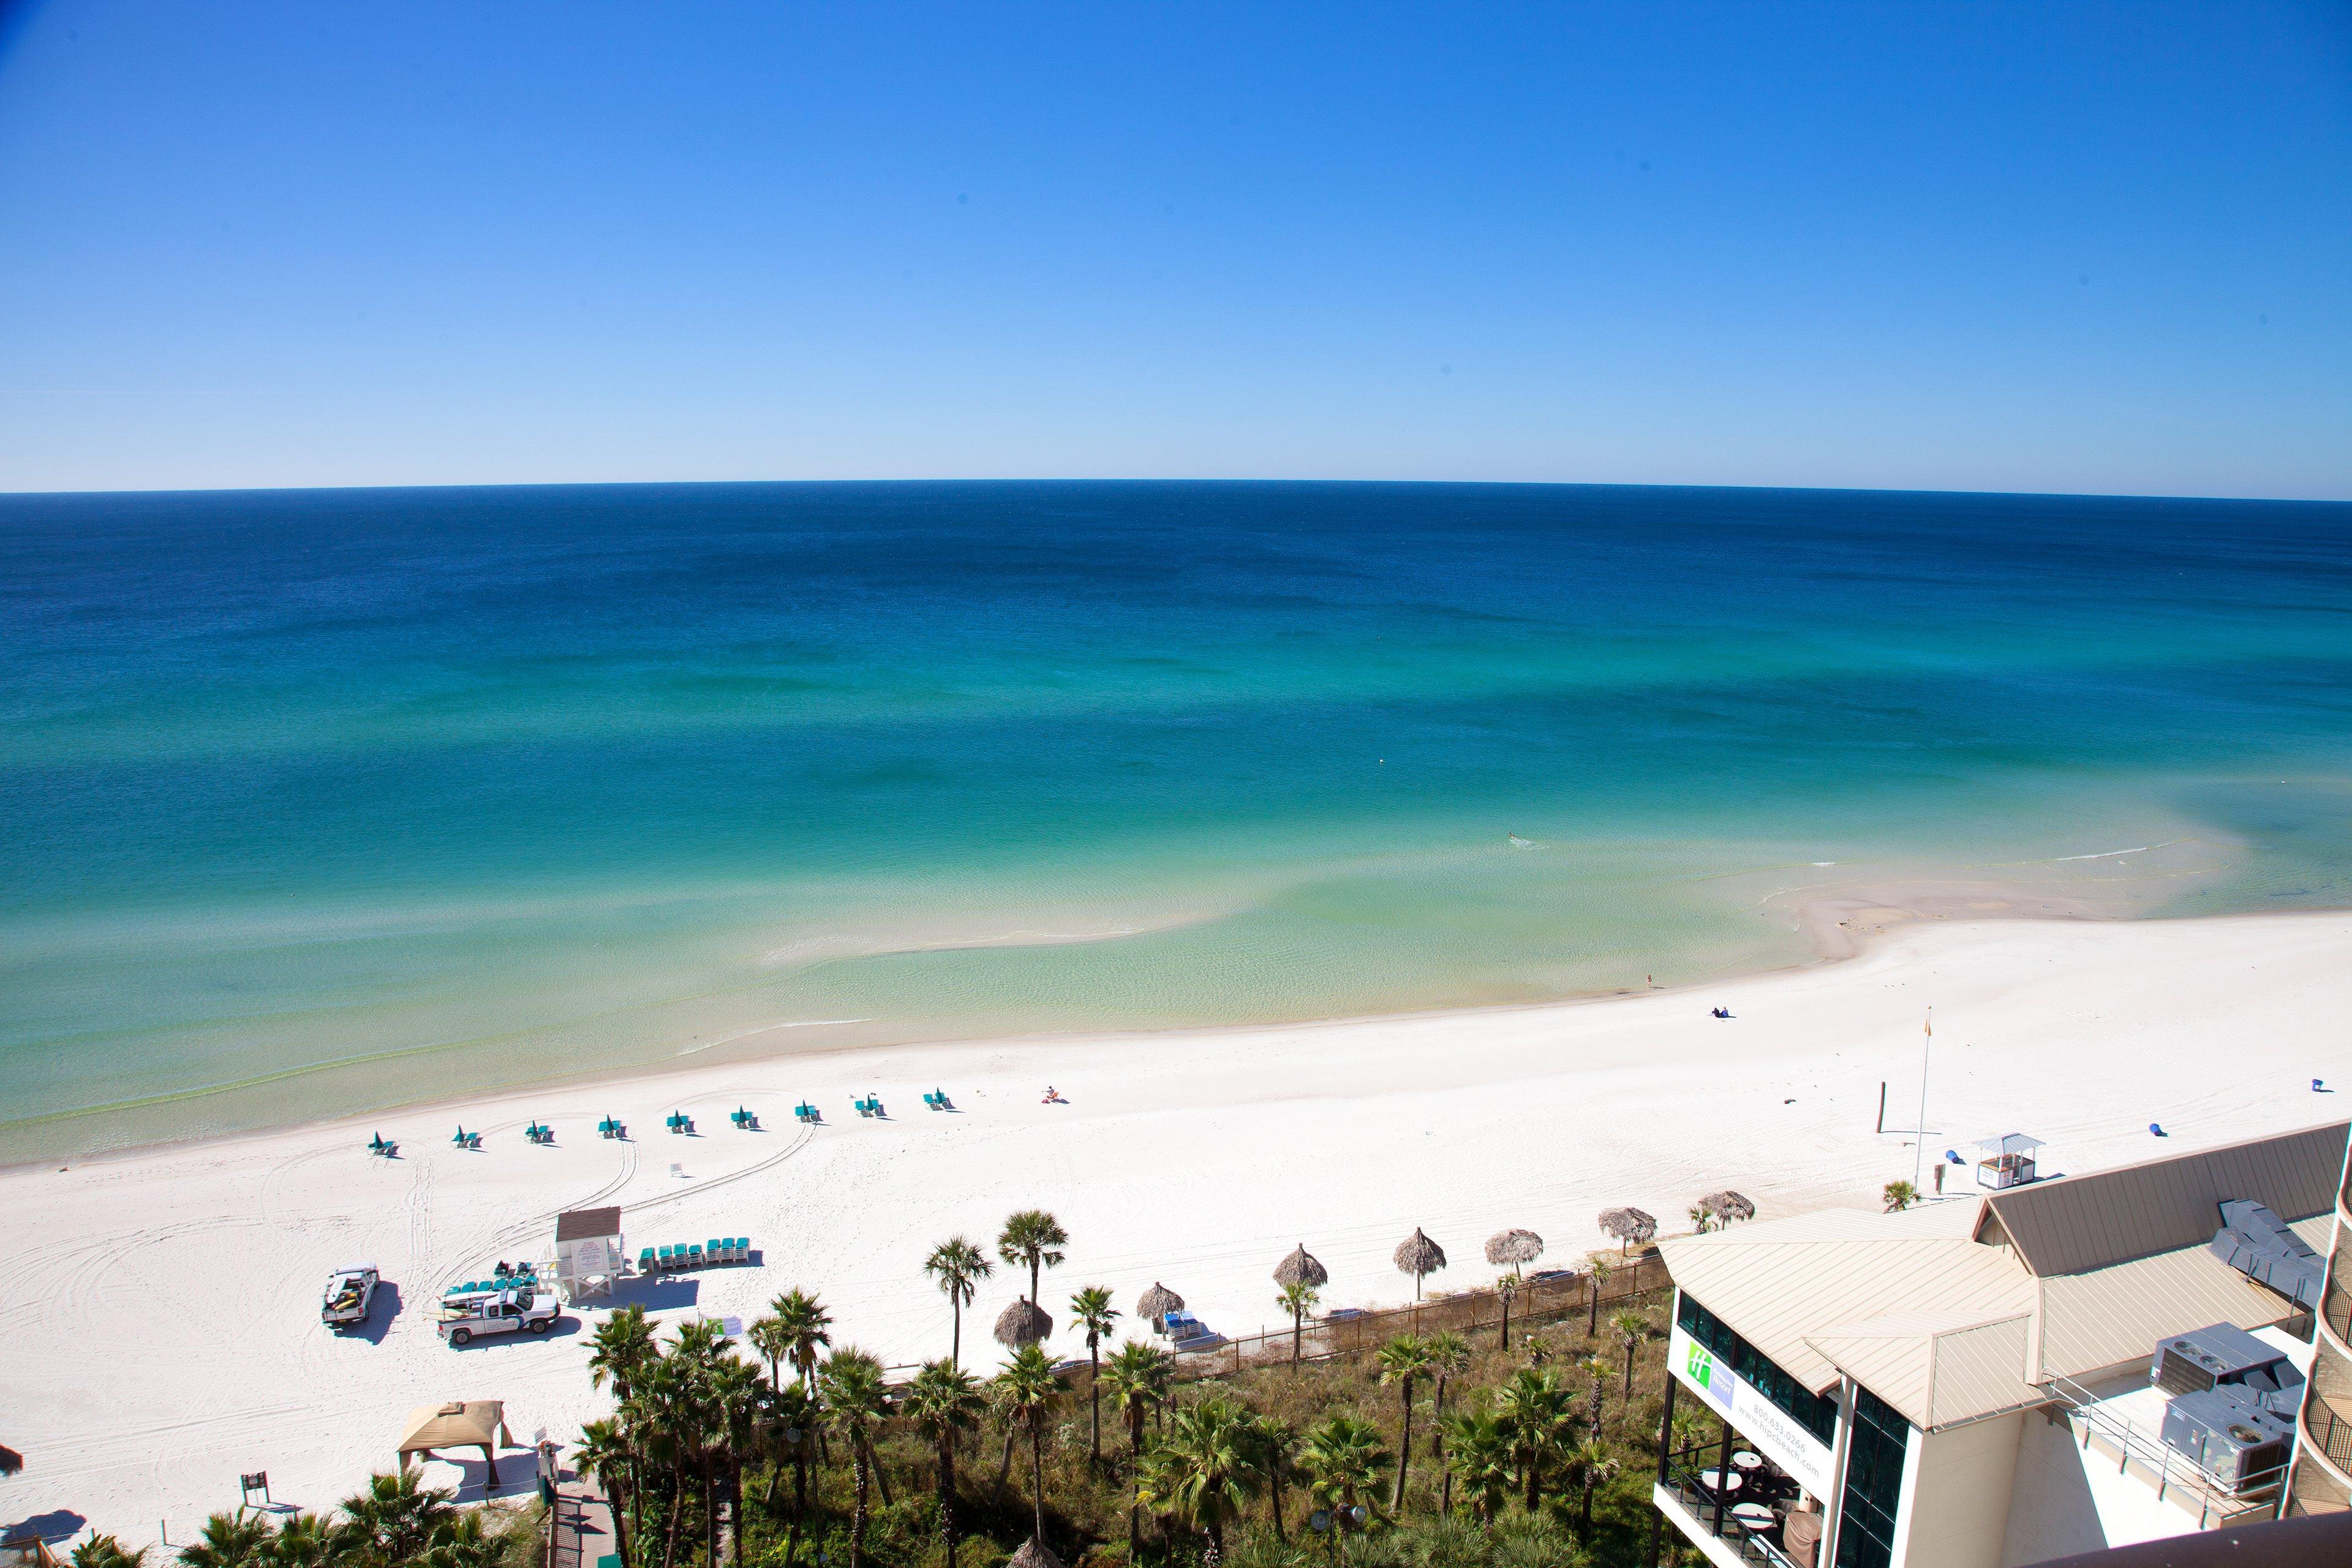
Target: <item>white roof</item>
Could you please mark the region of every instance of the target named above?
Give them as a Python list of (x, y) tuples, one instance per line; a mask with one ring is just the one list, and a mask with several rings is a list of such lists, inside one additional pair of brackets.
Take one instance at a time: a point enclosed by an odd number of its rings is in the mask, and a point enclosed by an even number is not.
[[(2212, 1255), (2203, 1243), (2219, 1226), (2213, 1184), (2257, 1185), (2269, 1164), (2296, 1164), (2328, 1132), (2343, 1146), (2342, 1124), (2091, 1177), (2038, 1184), (1991, 1197), (1925, 1204), (1899, 1215), (1836, 1208), (1659, 1243), (1674, 1280), (1788, 1373), (1820, 1393), (1848, 1374), (1929, 1430), (2041, 1402), (2049, 1396), (2035, 1386), (2059, 1376), (2083, 1380), (2147, 1359), (2162, 1338), (2220, 1321), (2252, 1330), (2294, 1317), (2299, 1309)], [(2033, 1232), (2045, 1266), (2033, 1269), (2011, 1234), (2022, 1192), (2074, 1228)], [(2323, 1248), (2330, 1215), (2294, 1214), (2293, 1229)], [(2126, 1245), (2145, 1236), (2157, 1247), (2132, 1256)], [(2191, 1245), (2180, 1245), (2200, 1224), (2210, 1228)], [(2299, 1188), (2281, 1196), (2302, 1207)]]

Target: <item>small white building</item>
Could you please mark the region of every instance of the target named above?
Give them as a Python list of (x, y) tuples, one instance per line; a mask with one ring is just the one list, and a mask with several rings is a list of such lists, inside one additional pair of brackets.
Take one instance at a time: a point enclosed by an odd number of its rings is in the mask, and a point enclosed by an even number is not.
[(557, 1219), (555, 1247), (555, 1277), (565, 1300), (577, 1301), (587, 1297), (610, 1294), (615, 1281), (625, 1270), (625, 1248), (622, 1233), (620, 1206), (562, 1213)]
[[(2225, 1202), (2252, 1200), (2286, 1223), (2283, 1244), (2326, 1246), (2349, 1130), (2336, 1124), (2101, 1173), (2022, 1184), (1896, 1213), (1832, 1210), (1661, 1243), (1677, 1293), (1654, 1500), (1664, 1519), (1722, 1568), (1746, 1563), (1822, 1568), (2007, 1568), (2273, 1515), (2287, 1457), (2264, 1410), (2222, 1425), (2252, 1435), (2204, 1443), (2189, 1430), (2215, 1398), (2198, 1379), (2231, 1382), (2221, 1405), (2267, 1392), (2292, 1438), (2294, 1402), (2311, 1361), (2309, 1307), (2262, 1281), (2240, 1247), (2214, 1246)], [(2151, 1367), (2183, 1335), (2194, 1342), (2171, 1353), (2212, 1361), (2214, 1372), (2180, 1361), (2158, 1386)], [(1675, 1411), (1705, 1410), (1703, 1440), (1677, 1449)]]

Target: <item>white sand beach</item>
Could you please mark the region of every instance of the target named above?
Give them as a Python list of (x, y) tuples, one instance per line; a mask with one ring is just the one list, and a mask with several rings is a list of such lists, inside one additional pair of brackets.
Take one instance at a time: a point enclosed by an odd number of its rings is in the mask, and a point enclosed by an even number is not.
[[(1330, 1267), (1327, 1307), (1409, 1300), (1389, 1252), (1417, 1225), (1452, 1254), (1433, 1289), (1486, 1282), (1481, 1241), (1507, 1225), (1538, 1229), (1561, 1263), (1603, 1244), (1593, 1217), (1605, 1205), (1637, 1204), (1675, 1230), (1698, 1194), (1730, 1184), (1769, 1215), (1872, 1201), (1884, 1182), (1914, 1173), (1913, 1139), (1872, 1131), (1883, 1080), (1893, 1126), (1917, 1118), (1923, 1010), (1936, 1008), (1927, 1157), (1989, 1132), (2022, 1130), (2046, 1140), (2045, 1171), (2079, 1171), (2330, 1120), (2352, 1104), (2352, 914), (2188, 921), (1923, 923), (1888, 933), (1851, 960), (1681, 992), (1507, 1010), (1179, 1035), (941, 1046), (698, 1066), (668, 1073), (0, 1174), (9, 1258), (0, 1293), (0, 1438), (26, 1455), (25, 1473), (0, 1484), (0, 1524), (65, 1510), (131, 1542), (190, 1539), (206, 1513), (236, 1505), (239, 1472), (266, 1468), (278, 1500), (323, 1509), (390, 1464), (404, 1414), (427, 1400), (503, 1398), (516, 1437), (568, 1436), (605, 1405), (587, 1377), (585, 1329), (452, 1350), (433, 1333), (430, 1307), (443, 1287), (545, 1248), (561, 1209), (621, 1203), (629, 1247), (748, 1234), (764, 1262), (660, 1280), (636, 1295), (662, 1318), (743, 1315), (794, 1284), (822, 1294), (847, 1342), (901, 1364), (947, 1351), (950, 1313), (919, 1268), (930, 1246), (959, 1230), (987, 1245), (1011, 1209), (1049, 1207), (1075, 1238), (1045, 1293), (1055, 1309), (1081, 1283), (1111, 1285), (1124, 1311), (1154, 1279), (1173, 1286), (1213, 1329), (1244, 1333), (1276, 1321), (1272, 1266), (1301, 1240)], [(399, 1289), (364, 1334), (339, 1339), (318, 1322), (319, 1292), (331, 1268), (370, 1261)], [(967, 1318), (966, 1360), (992, 1365), (987, 1326), (1018, 1287), (1002, 1269)], [(634, 1142), (602, 1141), (593, 1126), (607, 1111), (628, 1121)], [(861, 1121), (849, 1100), (874, 1090), (888, 1119)], [(825, 1112), (813, 1133), (791, 1116), (803, 1096)], [(451, 1147), (457, 1123), (487, 1134), (478, 1153)], [(375, 1130), (403, 1145), (396, 1162), (369, 1157)], [(696, 1116), (698, 1136), (663, 1131), (673, 1108)], [(557, 1127), (553, 1148), (525, 1142), (533, 1117)], [(738, 1103), (760, 1112), (765, 1131), (730, 1128)], [(2315, 1095), (2310, 1080), (2343, 1073), (2346, 1096)], [(936, 1085), (959, 1109), (936, 1114), (919, 1097)], [(467, 1479), (457, 1464), (431, 1464), (435, 1482)]]

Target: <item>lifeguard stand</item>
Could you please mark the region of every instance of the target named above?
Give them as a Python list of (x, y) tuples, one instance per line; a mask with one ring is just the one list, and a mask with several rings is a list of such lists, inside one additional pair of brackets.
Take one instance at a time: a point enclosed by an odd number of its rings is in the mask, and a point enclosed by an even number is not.
[(2043, 1144), (2042, 1141), (2020, 1132), (2011, 1132), (1978, 1141), (1972, 1147), (1982, 1154), (1975, 1163), (1976, 1182), (1980, 1187), (1998, 1191), (2032, 1183), (2038, 1179), (2035, 1153)]
[(557, 1218), (555, 1275), (564, 1300), (574, 1302), (591, 1296), (609, 1296), (626, 1258), (621, 1229), (621, 1208), (612, 1206), (562, 1214)]

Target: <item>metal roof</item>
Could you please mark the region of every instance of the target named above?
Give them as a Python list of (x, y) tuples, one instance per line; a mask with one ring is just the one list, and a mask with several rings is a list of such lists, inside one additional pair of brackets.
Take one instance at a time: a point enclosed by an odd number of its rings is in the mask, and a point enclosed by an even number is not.
[(557, 1219), (556, 1240), (560, 1243), (583, 1239), (613, 1237), (621, 1235), (621, 1209), (618, 1205), (560, 1214)]
[(1986, 1225), (1996, 1222), (2031, 1272), (2042, 1277), (2074, 1274), (2209, 1241), (2220, 1226), (2219, 1205), (2228, 1199), (2255, 1199), (2291, 1221), (2332, 1208), (2352, 1122), (2336, 1123), (2096, 1173), (2044, 1181), (1989, 1194), (1979, 1236), (1994, 1240)]
[(2252, 1197), (2270, 1204), (2306, 1242), (2326, 1232), (2352, 1124), (2341, 1124), (1890, 1215), (1861, 1210), (1824, 1210), (1703, 1236), (1665, 1238), (1659, 1247), (1674, 1280), (1780, 1367), (1818, 1393), (1850, 1374), (1926, 1429), (2030, 1405), (2047, 1396), (2032, 1386), (2059, 1374), (2078, 1379), (2147, 1358), (2162, 1338), (2217, 1321), (2255, 1329), (2295, 1315), (2294, 1305), (2242, 1275), (2208, 1250), (2224, 1198)]

